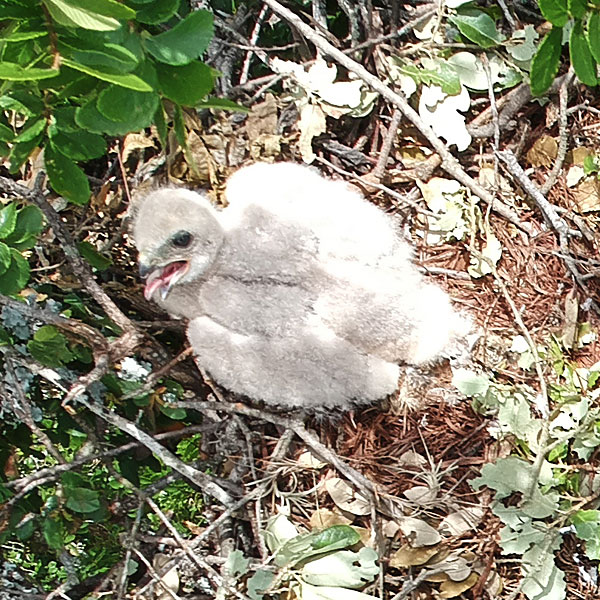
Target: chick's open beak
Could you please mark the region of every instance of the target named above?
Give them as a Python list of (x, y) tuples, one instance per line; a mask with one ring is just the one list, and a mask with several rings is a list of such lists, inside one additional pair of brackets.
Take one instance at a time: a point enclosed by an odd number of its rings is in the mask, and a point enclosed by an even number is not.
[(143, 263), (139, 265), (140, 276), (146, 280), (144, 295), (147, 300), (150, 300), (156, 291), (159, 290), (161, 299), (164, 300), (168, 295), (173, 286), (187, 271), (189, 266), (187, 261), (176, 261), (163, 266), (150, 266)]

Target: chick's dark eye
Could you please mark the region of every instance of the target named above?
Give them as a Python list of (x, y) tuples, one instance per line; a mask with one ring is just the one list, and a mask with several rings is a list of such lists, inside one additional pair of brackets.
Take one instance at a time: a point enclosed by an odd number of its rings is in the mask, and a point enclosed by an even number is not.
[(185, 231), (180, 231), (175, 234), (171, 239), (172, 245), (179, 248), (186, 248), (191, 244), (192, 240), (192, 236), (189, 232)]

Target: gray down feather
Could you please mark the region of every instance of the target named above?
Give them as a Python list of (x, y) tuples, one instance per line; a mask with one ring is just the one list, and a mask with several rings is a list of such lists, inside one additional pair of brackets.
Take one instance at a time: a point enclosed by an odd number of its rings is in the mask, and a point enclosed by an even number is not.
[(455, 340), (468, 332), (468, 321), (455, 312), (443, 290), (425, 282), (411, 261), (411, 248), (397, 232), (394, 220), (342, 181), (327, 180), (312, 169), (292, 163), (258, 163), (235, 172), (226, 188), (227, 207), (219, 212), (203, 196), (184, 189), (160, 189), (145, 197), (135, 218), (133, 234), (139, 252), (140, 270), (146, 281), (145, 294), (173, 315), (189, 319), (188, 336), (198, 363), (224, 388), (273, 405), (322, 411), (331, 408), (344, 409), (384, 397), (397, 389), (400, 363), (423, 365), (437, 361)]

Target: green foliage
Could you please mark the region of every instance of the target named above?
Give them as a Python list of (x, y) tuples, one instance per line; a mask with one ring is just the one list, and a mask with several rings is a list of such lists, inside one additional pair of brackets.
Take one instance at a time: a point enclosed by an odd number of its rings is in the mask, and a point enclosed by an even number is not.
[(17, 172), (35, 148), (43, 148), (47, 173), (53, 190), (77, 205), (87, 203), (91, 193), (87, 177), (78, 163), (104, 156), (106, 150), (106, 136), (118, 136), (143, 129), (162, 119), (170, 102), (190, 108), (205, 100), (212, 89), (215, 73), (199, 60), (213, 36), (212, 13), (199, 9), (180, 18), (176, 14), (181, 8), (179, 0), (140, 2), (132, 0), (123, 3), (112, 0), (12, 0), (0, 8), (0, 78), (4, 80), (0, 92), (0, 107), (10, 114), (0, 117), (0, 139), (9, 158), (11, 172)]
[(570, 61), (575, 72), (580, 81), (589, 86), (598, 85), (597, 69), (600, 56), (600, 6), (594, 3), (589, 4), (583, 0), (538, 0), (540, 10), (545, 18), (552, 24), (553, 28), (540, 45), (532, 63), (531, 72), (531, 88), (533, 96), (538, 96), (546, 92), (552, 83), (558, 71), (562, 47), (566, 31), (570, 31), (568, 40)]
[(545, 362), (553, 367), (556, 377), (549, 385), (550, 414), (547, 419), (536, 415), (535, 406), (539, 404), (535, 391), (524, 386), (512, 387), (496, 383), (487, 377), (462, 369), (454, 374), (454, 383), (462, 392), (471, 397), (476, 408), (496, 417), (493, 433), (498, 437), (511, 439), (515, 448), (514, 455), (504, 457), (484, 466), (480, 476), (470, 481), (475, 490), (485, 486), (494, 491), (493, 513), (503, 522), (500, 544), (503, 554), (519, 554), (523, 577), (522, 590), (529, 599), (546, 598), (564, 600), (566, 592), (564, 574), (554, 563), (554, 553), (560, 545), (562, 534), (572, 525), (578, 537), (584, 541), (588, 558), (599, 558), (598, 510), (579, 510), (582, 487), (589, 489), (592, 483), (574, 468), (581, 460), (587, 460), (600, 445), (600, 410), (596, 404), (599, 363), (587, 369), (577, 368), (569, 363), (556, 339), (550, 338), (547, 348), (539, 346), (538, 353)]

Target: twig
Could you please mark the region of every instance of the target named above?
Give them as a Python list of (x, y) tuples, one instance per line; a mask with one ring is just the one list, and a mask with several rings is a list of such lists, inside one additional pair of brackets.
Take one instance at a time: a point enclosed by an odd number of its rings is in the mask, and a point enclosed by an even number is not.
[(560, 87), (559, 96), (559, 140), (557, 156), (552, 169), (546, 181), (541, 188), (541, 192), (545, 197), (555, 184), (564, 164), (568, 146), (567, 127), (567, 122), (568, 90), (574, 76), (572, 66)]
[(401, 110), (404, 115), (413, 123), (442, 158), (442, 168), (469, 189), (486, 203), (491, 205), (494, 210), (503, 217), (520, 228), (524, 228), (517, 215), (512, 209), (500, 202), (465, 172), (446, 146), (435, 134), (431, 128), (424, 123), (417, 113), (408, 103), (404, 97), (395, 92), (378, 78), (369, 72), (361, 65), (347, 56), (328, 42), (292, 12), (283, 6), (276, 0), (262, 0), (270, 7), (272, 11), (288, 21), (296, 28), (319, 49), (364, 81), (393, 105)]
[[(249, 45), (255, 45), (259, 37), (262, 24), (267, 13), (267, 7), (263, 5), (260, 10), (249, 39)], [(252, 57), (254, 53), (254, 50), (249, 50), (246, 55), (242, 67), (239, 81), (239, 85), (244, 85), (247, 81)]]
[(388, 159), (395, 140), (402, 115), (401, 111), (399, 109), (395, 109), (392, 114), (392, 118), (382, 145), (377, 163), (372, 173), (373, 176), (378, 180), (382, 179), (387, 168)]
[(182, 461), (147, 433), (143, 431), (133, 423), (114, 412), (106, 410), (102, 407), (79, 396), (78, 401), (99, 417), (135, 439), (147, 448), (163, 461), (166, 465), (178, 472), (191, 482), (198, 486), (207, 494), (226, 506), (230, 506), (234, 501), (233, 496), (220, 485), (225, 483), (210, 475), (197, 470)]
[(0, 176), (0, 188), (11, 195), (22, 198), (36, 205), (40, 208), (61, 244), (62, 249), (71, 267), (72, 271), (95, 301), (101, 306), (111, 320), (122, 329), (138, 335), (133, 324), (101, 288), (94, 278), (89, 266), (81, 256), (69, 231), (64, 227), (59, 215), (39, 190), (31, 190), (7, 177)]

